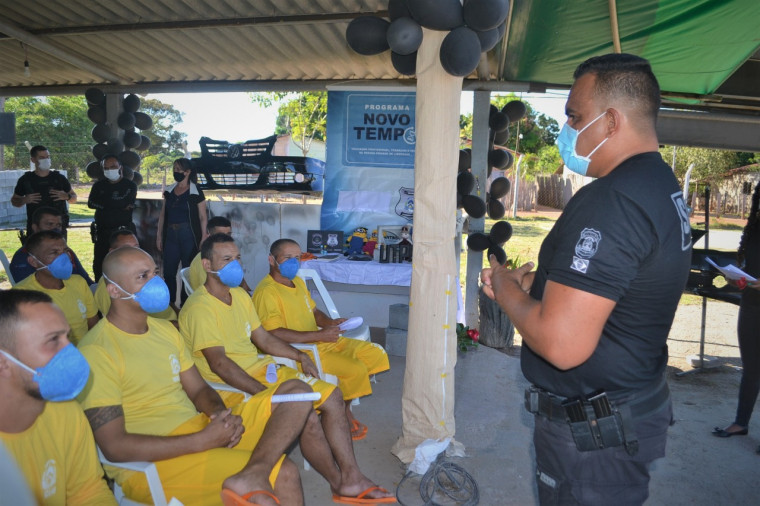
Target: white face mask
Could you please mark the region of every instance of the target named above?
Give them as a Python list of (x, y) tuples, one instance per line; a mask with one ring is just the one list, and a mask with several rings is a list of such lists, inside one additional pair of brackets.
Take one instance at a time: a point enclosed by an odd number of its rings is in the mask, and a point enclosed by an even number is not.
[(50, 158), (45, 158), (47, 159), (39, 159), (38, 162), (38, 168), (43, 171), (47, 171), (50, 170), (51, 166), (51, 162)]
[(117, 181), (120, 177), (119, 169), (111, 169), (107, 170), (104, 170), (104, 174), (106, 178), (112, 181)]

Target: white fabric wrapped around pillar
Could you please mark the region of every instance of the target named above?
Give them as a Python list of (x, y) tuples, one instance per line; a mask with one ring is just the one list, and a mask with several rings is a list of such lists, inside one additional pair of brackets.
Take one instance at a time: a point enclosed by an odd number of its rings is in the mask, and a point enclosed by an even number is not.
[(453, 438), (455, 431), (454, 408), (454, 369), (457, 357), (456, 344), (457, 278), (458, 270), (452, 245), (456, 231), (456, 184), (459, 144), (459, 115), (462, 78), (451, 76), (442, 69), (439, 57), (440, 45), (447, 32), (423, 29), (423, 41), (417, 55), (416, 132), (415, 175), (414, 244), (406, 366), (402, 400), (402, 435), (391, 450), (402, 462), (409, 463), (414, 459), (416, 446), (428, 439)]

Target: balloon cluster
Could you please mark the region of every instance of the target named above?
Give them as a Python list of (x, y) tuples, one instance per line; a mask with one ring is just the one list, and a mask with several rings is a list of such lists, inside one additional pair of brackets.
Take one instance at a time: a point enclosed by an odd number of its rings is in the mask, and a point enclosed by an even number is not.
[(444, 70), (454, 76), (464, 77), (470, 74), (477, 68), (482, 53), (491, 50), (503, 38), (506, 27), (505, 21), (509, 11), (509, 0), (422, 0), (389, 0), (388, 7), (390, 22), (382, 18), (371, 16), (357, 17), (349, 23), (346, 33), (347, 42), (354, 51), (363, 55), (375, 55), (391, 49), (391, 63), (399, 73), (405, 75), (415, 75), (417, 51), (421, 44), (423, 36), (422, 27), (434, 30), (449, 31), (441, 44), (439, 57)]
[(126, 95), (122, 102), (123, 111), (117, 116), (117, 125), (123, 131), (123, 136), (111, 136), (112, 128), (107, 122), (106, 103), (106, 95), (101, 89), (91, 88), (84, 93), (89, 106), (87, 114), (90, 120), (95, 123), (91, 135), (96, 144), (92, 147), (92, 153), (96, 161), (89, 163), (86, 170), (89, 177), (95, 180), (104, 178), (100, 161), (105, 155), (110, 154), (117, 156), (122, 166), (122, 176), (133, 181), (138, 185), (142, 183), (143, 177), (137, 170), (142, 160), (136, 151), (143, 151), (148, 149), (151, 143), (149, 138), (135, 130), (146, 131), (152, 129), (153, 121), (148, 114), (138, 111), (141, 105), (139, 97), (133, 94)]
[(467, 240), (468, 248), (479, 253), (488, 249), (488, 256), (494, 255), (500, 265), (504, 265), (507, 260), (507, 256), (502, 246), (512, 237), (512, 226), (506, 221), (498, 221), (492, 227), (488, 235), (479, 232), (470, 234)]

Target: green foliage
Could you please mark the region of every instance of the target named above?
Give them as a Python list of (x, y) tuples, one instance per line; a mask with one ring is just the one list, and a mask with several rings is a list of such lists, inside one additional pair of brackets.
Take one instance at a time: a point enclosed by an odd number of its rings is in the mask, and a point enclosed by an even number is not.
[(163, 181), (163, 177), (165, 170), (168, 172), (169, 183), (172, 183), (171, 175), (171, 171), (174, 160), (183, 155), (180, 153), (159, 153), (145, 156), (142, 161), (140, 170), (144, 178), (143, 182), (145, 185), (156, 184), (161, 184)]
[(267, 108), (271, 107), (275, 104), (279, 105), (275, 131), (276, 135), (291, 134), (291, 139), (306, 156), (314, 139), (322, 141), (326, 141), (327, 92), (302, 92), (296, 93), (271, 92), (267, 93), (250, 93), (251, 101)]
[(140, 153), (144, 157), (148, 155), (168, 154), (174, 158), (180, 157), (184, 155), (184, 146), (186, 142), (186, 133), (175, 131), (174, 126), (182, 122), (182, 113), (175, 109), (173, 105), (164, 103), (155, 99), (149, 99), (142, 97), (141, 102), (140, 111), (149, 115), (153, 121), (153, 125), (151, 130), (140, 132), (150, 138), (151, 146), (146, 152)]
[(671, 164), (673, 159), (673, 152), (675, 148), (675, 174), (682, 181), (690, 165), (695, 164), (691, 176), (692, 181), (708, 183), (717, 183), (728, 171), (741, 165), (737, 152), (733, 151), (679, 146), (665, 146), (659, 150), (667, 164)]

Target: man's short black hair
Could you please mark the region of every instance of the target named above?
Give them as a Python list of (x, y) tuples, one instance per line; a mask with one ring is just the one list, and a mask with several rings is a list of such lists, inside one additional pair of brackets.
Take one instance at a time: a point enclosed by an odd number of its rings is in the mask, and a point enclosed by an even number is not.
[(15, 329), (21, 317), (19, 307), (23, 304), (46, 303), (52, 303), (52, 299), (48, 295), (43, 292), (31, 290), (14, 289), (12, 290), (0, 290), (0, 348), (4, 349), (11, 352), (15, 352), (15, 338), (14, 340)]
[(213, 249), (215, 244), (234, 242), (234, 239), (230, 235), (222, 233), (218, 233), (212, 235), (205, 239), (201, 245), (200, 253), (202, 259), (207, 259), (211, 260), (211, 257), (213, 253)]
[(37, 157), (38, 153), (42, 151), (49, 151), (47, 150), (49, 149), (42, 145), (34, 145), (30, 150), (30, 156), (33, 157)]
[(294, 244), (298, 246), (297, 242), (291, 239), (287, 238), (282, 238), (273, 242), (270, 247), (270, 254), (276, 258), (280, 252), (280, 249), (287, 244)]
[(25, 247), (28, 252), (34, 255), (36, 255), (42, 242), (46, 240), (65, 240), (64, 235), (55, 230), (48, 230), (46, 231), (40, 231), (35, 233), (28, 237)]
[(136, 235), (128, 228), (123, 227), (116, 230), (110, 234), (109, 239), (109, 247), (112, 248), (117, 241), (118, 241), (119, 237), (128, 235), (136, 237)]
[(111, 159), (115, 159), (119, 163), (119, 167), (121, 167), (121, 163), (117, 155), (115, 155), (110, 153), (103, 156), (100, 161), (101, 168), (104, 168), (106, 160)]
[(595, 94), (606, 99), (619, 98), (629, 103), (633, 102), (637, 110), (654, 125), (661, 104), (660, 87), (648, 60), (635, 55), (623, 53), (613, 53), (590, 58), (578, 66), (574, 73), (575, 80), (586, 74), (590, 73), (595, 75)]
[(63, 215), (61, 211), (52, 207), (44, 206), (36, 209), (32, 215), (32, 224), (39, 226), (42, 220), (43, 216), (49, 215), (57, 217), (62, 217)]
[(217, 227), (231, 227), (231, 223), (229, 219), (223, 216), (214, 216), (208, 220), (207, 225), (207, 231), (211, 231), (213, 229)]

